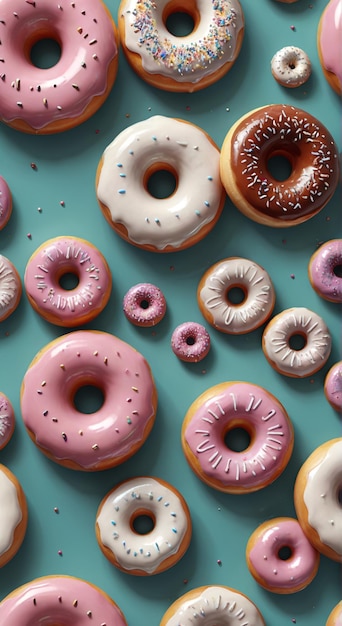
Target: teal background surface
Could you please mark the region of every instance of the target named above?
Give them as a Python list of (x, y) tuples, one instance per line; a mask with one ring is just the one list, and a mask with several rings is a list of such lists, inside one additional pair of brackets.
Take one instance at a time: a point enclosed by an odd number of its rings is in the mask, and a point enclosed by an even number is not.
[[(30, 136), (0, 125), (0, 173), (7, 181), (13, 193), (13, 212), (10, 222), (0, 234), (0, 252), (14, 263), (23, 279), (26, 263), (36, 248), (47, 239), (65, 234), (85, 238), (100, 249), (110, 265), (114, 285), (108, 307), (87, 328), (107, 331), (130, 343), (149, 360), (160, 398), (154, 429), (142, 449), (122, 466), (103, 472), (85, 473), (64, 469), (43, 456), (29, 439), (20, 416), (20, 385), (29, 363), (43, 346), (66, 331), (42, 320), (31, 308), (24, 292), (17, 311), (0, 325), (0, 389), (12, 400), (18, 420), (12, 441), (0, 453), (0, 461), (16, 474), (26, 493), (29, 510), (27, 535), (17, 556), (0, 571), (0, 600), (18, 586), (40, 575), (65, 574), (81, 577), (101, 587), (120, 605), (129, 625), (157, 626), (170, 603), (187, 591), (200, 585), (223, 584), (245, 593), (257, 604), (268, 626), (322, 626), (334, 605), (341, 599), (341, 567), (336, 563), (322, 556), (318, 574), (308, 588), (286, 597), (262, 590), (248, 572), (244, 549), (251, 532), (263, 521), (273, 517), (294, 515), (293, 486), (298, 470), (311, 451), (326, 440), (342, 435), (341, 418), (330, 406), (323, 395), (324, 378), (331, 365), (341, 358), (341, 306), (323, 301), (310, 286), (307, 271), (309, 260), (319, 243), (341, 235), (341, 188), (321, 213), (304, 224), (286, 230), (263, 227), (243, 217), (227, 198), (219, 223), (204, 240), (186, 251), (169, 254), (154, 254), (134, 247), (120, 239), (105, 221), (95, 197), (95, 172), (103, 150), (124, 127), (157, 114), (184, 119), (203, 127), (220, 147), (229, 128), (239, 117), (256, 107), (274, 103), (292, 104), (308, 111), (329, 128), (341, 151), (341, 108), (339, 99), (324, 78), (318, 58), (316, 42), (317, 25), (326, 2), (322, 0), (301, 0), (291, 5), (269, 0), (240, 0), (245, 14), (245, 36), (240, 56), (228, 74), (216, 84), (195, 94), (170, 94), (151, 87), (134, 74), (121, 53), (117, 79), (109, 97), (99, 111), (84, 124), (65, 133), (49, 136)], [(325, 319), (333, 338), (332, 353), (326, 366), (313, 377), (301, 380), (285, 378), (271, 368), (261, 351), (261, 329), (244, 336), (226, 336), (206, 325), (213, 345), (207, 358), (199, 364), (182, 364), (169, 348), (172, 331), (179, 323), (190, 320), (204, 323), (196, 298), (197, 285), (204, 271), (215, 262), (229, 256), (243, 256), (263, 265), (270, 274), (276, 290), (275, 314), (291, 306), (307, 306)], [(282, 475), (269, 487), (249, 495), (226, 495), (204, 485), (192, 472), (183, 455), (180, 440), (181, 424), (188, 408), (198, 395), (218, 382), (240, 379), (261, 385), (274, 394), (286, 407), (295, 429), (295, 443), (292, 458)], [(165, 573), (150, 577), (134, 577), (120, 572), (105, 559), (96, 542), (94, 527), (97, 508), (104, 495), (120, 480), (139, 475), (152, 475), (168, 481), (181, 491), (189, 505), (193, 522), (191, 547), (180, 562)], [(168, 306), (166, 318), (153, 329), (134, 328), (124, 317), (121, 300), (128, 289), (139, 282), (155, 282), (164, 292)], [(270, 59), (280, 47), (294, 44), (304, 49), (312, 59), (312, 76), (304, 86), (291, 90), (279, 86), (271, 76)], [(105, 2), (117, 23), (118, 0)]]

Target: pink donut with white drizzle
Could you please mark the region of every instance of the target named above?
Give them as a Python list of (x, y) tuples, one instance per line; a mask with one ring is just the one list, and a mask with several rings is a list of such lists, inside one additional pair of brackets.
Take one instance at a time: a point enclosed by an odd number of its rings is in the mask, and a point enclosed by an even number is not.
[[(108, 96), (116, 78), (118, 59), (117, 31), (109, 10), (101, 0), (68, 1), (63, 0), (59, 3), (48, 0), (22, 1), (2, 0), (0, 12), (0, 33), (1, 47), (0, 120), (22, 132), (47, 134), (63, 131), (78, 125), (95, 113)], [(51, 67), (41, 69), (31, 62), (31, 53), (36, 43), (45, 39), (54, 40), (60, 48), (60, 59)]]
[(317, 293), (324, 299), (333, 302), (342, 303), (342, 239), (334, 239), (326, 242), (319, 247), (312, 256), (309, 263), (308, 271), (310, 283)]
[(187, 362), (198, 362), (205, 358), (210, 349), (210, 336), (204, 326), (198, 323), (192, 322), (185, 322), (176, 327), (172, 334), (171, 341), (171, 347), (175, 355), (181, 360)]
[[(108, 302), (112, 286), (112, 279), (110, 270), (106, 260), (97, 248), (89, 242), (79, 238), (69, 237), (58, 237), (44, 242), (32, 255), (27, 264), (24, 277), (24, 283), (28, 299), (34, 310), (46, 320), (54, 324), (65, 327), (75, 327), (93, 320), (104, 308)], [(63, 288), (63, 277), (73, 275), (76, 285), (71, 289)]]
[(0, 605), (0, 621), (7, 626), (30, 626), (34, 624), (49, 623), (77, 626), (87, 626), (91, 623), (97, 626), (128, 626), (121, 610), (114, 600), (101, 589), (93, 584), (81, 579), (72, 576), (56, 575), (37, 578), (17, 588), (4, 598)]
[(342, 94), (342, 62), (341, 49), (342, 27), (342, 10), (340, 0), (330, 0), (326, 6), (319, 21), (317, 37), (318, 52), (323, 72), (329, 84), (338, 94)]
[[(69, 333), (54, 340), (38, 353), (28, 368), (23, 380), (21, 390), (21, 410), (23, 420), (29, 435), (40, 450), (57, 463), (73, 469), (88, 471), (95, 471), (117, 466), (133, 455), (144, 443), (154, 424), (157, 402), (157, 394), (151, 370), (145, 358), (130, 345), (111, 334), (99, 331), (82, 330)], [(83, 413), (76, 408), (75, 397), (79, 389), (91, 386), (97, 388), (103, 395), (102, 407), (90, 414)]]
[(20, 276), (16, 268), (10, 260), (4, 256), (0, 254), (0, 323), (9, 317), (19, 305), (22, 293), (22, 285)]
[(342, 412), (342, 360), (333, 365), (328, 372), (325, 379), (324, 384), (324, 390), (326, 398), (333, 408), (338, 412)]
[(128, 290), (123, 299), (123, 310), (126, 317), (133, 325), (149, 327), (153, 326), (160, 322), (166, 314), (166, 300), (161, 290), (156, 286), (150, 283), (139, 283)]
[[(204, 483), (223, 492), (240, 494), (259, 490), (274, 481), (285, 468), (291, 456), (293, 447), (293, 427), (285, 409), (275, 397), (263, 388), (257, 385), (245, 382), (234, 381), (221, 383), (210, 388), (200, 395), (191, 405), (184, 419), (182, 429), (182, 445), (186, 458), (193, 470)], [(228, 438), (242, 430), (250, 438), (247, 447), (240, 451), (234, 450)]]
[(260, 585), (269, 591), (281, 594), (288, 594), (300, 591), (308, 586), (317, 574), (320, 560), (319, 552), (313, 548), (303, 531), (298, 521), (293, 518), (281, 517), (266, 521), (253, 532), (248, 541), (246, 549), (247, 565), (252, 575)]
[(0, 450), (5, 447), (10, 440), (13, 434), (15, 426), (15, 416), (13, 407), (10, 401), (6, 395), (0, 392)]
[(0, 176), (0, 231), (4, 228), (8, 222), (12, 212), (12, 195), (9, 187), (7, 183), (4, 178)]

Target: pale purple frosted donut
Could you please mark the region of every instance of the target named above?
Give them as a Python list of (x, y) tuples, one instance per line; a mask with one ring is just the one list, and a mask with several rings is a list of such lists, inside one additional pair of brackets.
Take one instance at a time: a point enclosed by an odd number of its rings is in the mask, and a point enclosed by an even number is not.
[(5, 394), (0, 393), (0, 451), (9, 442), (13, 434), (15, 426), (15, 416), (13, 407), (11, 403)]
[(252, 575), (262, 587), (274, 593), (285, 594), (293, 593), (304, 589), (314, 578), (318, 569), (320, 558), (319, 553), (309, 542), (297, 519), (286, 517), (280, 517), (263, 522), (252, 534), (247, 544), (246, 553), (247, 565)]
[(123, 299), (123, 310), (126, 317), (132, 324), (139, 326), (144, 326), (148, 327), (153, 326), (161, 321), (165, 315), (166, 311), (166, 300), (161, 290), (156, 286), (150, 283), (139, 283), (128, 290)]
[(308, 270), (310, 282), (315, 291), (324, 299), (333, 302), (342, 303), (342, 277), (341, 273), (342, 263), (342, 239), (333, 239), (321, 245), (311, 257)]
[(205, 358), (210, 349), (210, 338), (209, 334), (203, 325), (193, 322), (185, 322), (176, 327), (172, 334), (171, 341), (171, 346), (174, 353), (180, 360), (188, 362), (198, 362)]
[(0, 176), (0, 230), (2, 230), (6, 225), (11, 215), (12, 211), (12, 197), (11, 192), (7, 183), (4, 178)]
[(335, 410), (342, 413), (342, 361), (339, 361), (332, 366), (328, 372), (325, 379), (324, 386), (324, 392), (326, 397), (328, 401)]

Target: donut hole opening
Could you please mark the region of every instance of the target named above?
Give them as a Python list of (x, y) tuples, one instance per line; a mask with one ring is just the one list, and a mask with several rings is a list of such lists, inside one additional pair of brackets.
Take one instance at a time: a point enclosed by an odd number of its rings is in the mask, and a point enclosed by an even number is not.
[(75, 289), (76, 289), (79, 284), (79, 277), (75, 272), (71, 272), (67, 271), (68, 272), (63, 272), (59, 277), (58, 281), (59, 285), (63, 290), (67, 291), (71, 291)]
[(198, 25), (200, 18), (196, 3), (196, 0), (190, 0), (186, 3), (187, 5), (185, 10), (184, 5), (180, 0), (171, 0), (166, 6), (163, 13), (163, 22), (165, 27), (170, 34), (176, 37), (186, 37), (195, 31)]
[(142, 535), (146, 535), (150, 533), (154, 530), (155, 524), (155, 518), (153, 514), (149, 511), (142, 510), (144, 511), (139, 511), (135, 513), (130, 522), (131, 529), (137, 534)]
[(252, 439), (251, 434), (245, 427), (241, 426), (234, 426), (227, 431), (224, 436), (224, 443), (226, 447), (230, 450), (234, 452), (242, 452), (248, 449), (250, 445)]
[(342, 507), (342, 485), (338, 487), (337, 492), (337, 501), (340, 507)]
[(154, 166), (148, 169), (145, 174), (144, 183), (145, 188), (151, 196), (157, 199), (165, 199), (171, 197), (174, 193), (177, 187), (178, 181), (176, 171), (168, 165), (159, 164), (158, 168)]
[(36, 67), (40, 69), (48, 69), (55, 66), (59, 61), (61, 57), (62, 52), (60, 43), (55, 39), (51, 37), (47, 37), (38, 40), (31, 46), (30, 53), (30, 60), (32, 64)]
[(141, 308), (145, 310), (147, 310), (151, 305), (151, 303), (146, 297), (139, 302), (140, 309)]
[(75, 393), (73, 399), (73, 403), (76, 409), (79, 413), (86, 414), (91, 414), (95, 413), (100, 410), (104, 403), (104, 394), (101, 388), (94, 384), (85, 384), (78, 388)]
[(338, 263), (333, 269), (333, 272), (336, 277), (341, 278), (342, 278), (342, 263)]
[(279, 559), (284, 561), (289, 560), (292, 556), (292, 549), (288, 545), (284, 545), (279, 548), (277, 555)]
[(196, 341), (196, 339), (194, 335), (189, 335), (185, 338), (185, 342), (188, 346), (192, 346), (195, 345)]
[(281, 182), (287, 180), (290, 176), (293, 170), (291, 155), (282, 154), (276, 153), (272, 153), (269, 157), (267, 161), (267, 170), (274, 180)]
[(289, 339), (289, 346), (292, 350), (297, 351), (299, 351), (305, 348), (307, 341), (307, 340), (306, 336), (300, 333), (294, 333)]
[(237, 285), (233, 285), (227, 290), (226, 295), (226, 299), (228, 303), (228, 304), (236, 306), (242, 305), (245, 301), (247, 297), (247, 292), (244, 288), (243, 286)]

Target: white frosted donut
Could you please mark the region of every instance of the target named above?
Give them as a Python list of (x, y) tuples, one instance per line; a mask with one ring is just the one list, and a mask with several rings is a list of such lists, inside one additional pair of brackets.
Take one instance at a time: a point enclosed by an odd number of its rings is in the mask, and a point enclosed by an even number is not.
[[(139, 477), (125, 481), (117, 486), (106, 495), (99, 506), (96, 521), (96, 533), (99, 545), (106, 557), (118, 568), (128, 573), (136, 575), (150, 575), (162, 572), (169, 568), (182, 558), (189, 545), (191, 534), (191, 523), (190, 514), (185, 500), (176, 489), (164, 481), (149, 477)], [(148, 517), (153, 525), (152, 530), (144, 535), (135, 530), (134, 523), (141, 516)]]
[[(273, 285), (267, 272), (258, 264), (247, 259), (236, 257), (230, 257), (215, 264), (207, 270), (200, 281), (197, 292), (198, 303), (201, 311), (207, 321), (219, 331), (230, 334), (243, 334), (254, 330), (264, 323), (270, 316), (274, 307), (275, 297)], [(236, 287), (243, 293), (243, 300), (239, 303), (233, 303), (229, 296), (229, 292)]]
[[(219, 149), (205, 132), (198, 127), (185, 121), (161, 116), (155, 116), (131, 126), (121, 132), (104, 151), (97, 170), (96, 181), (97, 195), (100, 206), (110, 225), (126, 240), (132, 244), (158, 252), (177, 251), (192, 245), (204, 237), (215, 225), (222, 211), (225, 195), (219, 173)], [(151, 195), (147, 188), (147, 183), (153, 173), (166, 169), (173, 174), (176, 182), (176, 190), (168, 197), (159, 199)], [(194, 172), (196, 172), (196, 184), (194, 184)]]
[(331, 559), (342, 563), (342, 509), (340, 500), (342, 492), (342, 438), (336, 438), (322, 444), (311, 453), (299, 470), (294, 487), (294, 501), (298, 520), (313, 546), (321, 553)]
[(13, 473), (4, 465), (0, 465), (0, 568), (7, 564), (14, 556), (19, 549), (23, 541), (26, 531), (28, 514), (26, 500), (23, 490), (19, 482)]
[[(291, 377), (299, 378), (311, 376), (323, 367), (330, 356), (332, 340), (328, 329), (322, 318), (314, 312), (304, 307), (295, 307), (283, 311), (271, 319), (264, 330), (262, 340), (262, 347), (265, 355), (272, 367), (282, 374)], [(294, 337), (300, 339), (305, 344), (298, 349), (292, 346)]]
[(12, 314), (19, 304), (22, 292), (22, 286), (20, 277), (14, 265), (4, 256), (0, 254), (0, 322), (4, 321), (7, 317)]
[[(241, 47), (244, 31), (244, 14), (239, 0), (216, 0), (212, 2), (204, 0), (148, 0), (121, 0), (118, 22), (121, 42), (124, 52), (133, 69), (147, 82), (160, 89), (178, 92), (193, 92), (212, 84), (226, 74), (237, 58)], [(175, 14), (184, 12), (193, 19), (193, 30), (188, 34), (179, 37), (169, 31), (167, 22), (169, 17)]]
[(304, 84), (309, 78), (311, 74), (311, 63), (307, 54), (300, 48), (293, 46), (286, 46), (276, 52), (271, 61), (271, 66), (272, 74), (276, 81), (285, 87), (294, 88)]
[(260, 612), (254, 603), (246, 596), (237, 590), (228, 587), (216, 585), (216, 586), (199, 587), (190, 591), (179, 598), (170, 606), (162, 618), (159, 626), (192, 626), (199, 623), (203, 626), (211, 626), (215, 625), (226, 626), (265, 626), (265, 623)]

